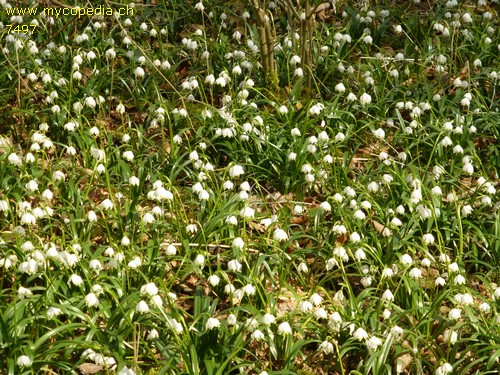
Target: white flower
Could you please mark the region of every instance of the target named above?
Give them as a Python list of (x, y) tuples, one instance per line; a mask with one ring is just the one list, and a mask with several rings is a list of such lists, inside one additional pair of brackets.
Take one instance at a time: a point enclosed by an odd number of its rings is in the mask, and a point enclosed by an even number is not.
[(359, 250), (358, 248), (354, 254), (355, 259), (359, 261), (362, 260), (366, 259), (366, 254), (363, 249), (359, 248)]
[(233, 314), (230, 314), (227, 318), (227, 322), (229, 326), (233, 326), (236, 325), (237, 321), (237, 317)]
[(457, 272), (459, 271), (459, 267), (457, 263), (456, 262), (452, 262), (454, 263), (449, 264), (449, 271), (452, 272)]
[(152, 282), (141, 286), (140, 290), (140, 294), (143, 295), (153, 296), (158, 294), (158, 288), (155, 284), (155, 283)]
[(236, 237), (232, 242), (232, 246), (236, 247), (237, 248), (241, 249), (243, 248), (245, 244), (242, 238), (240, 237)]
[(364, 39), (362, 39), (365, 44), (371, 44), (373, 42), (373, 38), (369, 35), (367, 35), (362, 38)]
[(365, 93), (364, 93), (360, 96), (359, 100), (362, 105), (365, 106), (371, 103), (372, 99), (372, 98), (369, 94)]
[(437, 278), (436, 278), (435, 282), (435, 286), (444, 286), (446, 284), (446, 280), (444, 278), (440, 277), (439, 277)]
[(220, 282), (220, 278), (216, 275), (212, 275), (208, 278), (208, 282), (213, 286), (217, 286)]
[(394, 271), (390, 268), (384, 268), (383, 272), (382, 270), (382, 274), (381, 277), (383, 278), (387, 278), (385, 277), (389, 278), (393, 276), (394, 275)]
[(342, 319), (339, 313), (337, 312), (333, 312), (329, 317), (329, 322), (328, 324), (329, 328), (336, 330), (336, 328), (338, 328), (342, 322)]
[(472, 305), (474, 302), (472, 295), (468, 294), (470, 293), (466, 293), (462, 295), (459, 302), (466, 306)]
[(190, 224), (186, 226), (186, 232), (194, 234), (195, 233), (198, 231), (198, 226), (195, 224)]
[(169, 244), (166, 249), (166, 255), (175, 255), (177, 252), (177, 250), (175, 246), (171, 244)]
[(337, 234), (339, 235), (343, 235), (347, 233), (347, 228), (343, 225), (335, 225), (332, 227), (332, 231)]
[(98, 305), (99, 303), (99, 301), (95, 293), (89, 293), (85, 298), (85, 302), (88, 307), (94, 307)]
[(234, 165), (229, 169), (229, 173), (230, 177), (237, 177), (243, 175), (244, 173), (243, 167), (239, 165)]
[(32, 225), (36, 224), (36, 217), (32, 214), (28, 212), (25, 212), (21, 217), (20, 223), (21, 225), (28, 224)]
[(295, 55), (293, 55), (290, 59), (289, 63), (294, 66), (301, 62), (301, 58), (299, 56)]
[(265, 338), (264, 332), (263, 334), (260, 330), (255, 330), (251, 335), (252, 340), (259, 341)]
[(346, 89), (343, 83), (340, 83), (335, 86), (335, 91), (340, 92), (345, 92), (346, 90)]
[(92, 147), (91, 150), (91, 155), (97, 160), (103, 160), (105, 157), (105, 152), (102, 150)]
[(142, 222), (145, 224), (150, 224), (155, 222), (155, 218), (152, 214), (148, 212), (147, 214), (146, 212), (142, 218)]
[(446, 375), (453, 372), (453, 368), (451, 364), (447, 363), (444, 363), (444, 364), (436, 369), (435, 374), (436, 375)]
[(481, 312), (485, 313), (489, 313), (491, 309), (491, 307), (488, 303), (484, 302), (485, 303), (481, 303), (478, 307)]
[(246, 207), (240, 211), (240, 215), (245, 218), (253, 218), (255, 214), (255, 210), (248, 206)]
[(368, 339), (368, 334), (364, 329), (360, 327), (361, 328), (356, 329), (352, 335), (354, 339), (359, 340), (359, 341)]
[(288, 112), (288, 108), (284, 105), (283, 105), (278, 108), (278, 112), (282, 114), (287, 114)]
[(308, 268), (306, 263), (302, 262), (298, 265), (298, 271), (302, 273), (306, 273), (308, 272)]
[(409, 254), (404, 254), (400, 257), (400, 261), (403, 265), (407, 266), (412, 264), (414, 262)]
[(341, 194), (337, 193), (332, 197), (334, 201), (338, 203), (342, 203), (343, 199), (343, 196)]
[(205, 258), (202, 254), (198, 254), (195, 259), (194, 262), (195, 265), (199, 267), (203, 268), (205, 263)]
[(237, 219), (234, 215), (229, 215), (231, 216), (228, 216), (225, 220), (226, 223), (230, 225), (236, 225), (238, 224), (238, 220)]
[(47, 311), (47, 318), (50, 320), (54, 319), (55, 317), (60, 315), (62, 312), (59, 308), (55, 307), (50, 307)]
[(70, 277), (69, 282), (76, 286), (79, 286), (83, 284), (83, 280), (79, 275), (73, 274)]
[(372, 281), (372, 277), (370, 276), (365, 276), (360, 279), (360, 283), (365, 287), (367, 287), (371, 285)]
[(123, 236), (121, 242), (123, 246), (127, 246), (130, 245), (130, 240), (127, 236)]
[(309, 164), (303, 164), (301, 168), (301, 172), (305, 174), (309, 173), (313, 170), (311, 165)]
[(263, 316), (262, 320), (263, 324), (267, 326), (275, 322), (275, 318), (272, 314), (268, 313), (267, 313)]
[(98, 207), (104, 210), (109, 210), (113, 209), (113, 204), (111, 200), (109, 199), (105, 199), (100, 203)]
[(377, 192), (379, 189), (379, 184), (377, 182), (373, 181), (368, 184), (367, 189), (370, 192)]
[(297, 128), (293, 128), (291, 131), (291, 135), (294, 137), (298, 137), (301, 136), (301, 133), (299, 129)]
[(204, 8), (205, 9), (203, 4), (201, 1), (195, 4), (195, 9), (201, 11), (199, 12), (203, 12)]
[(353, 215), (354, 218), (360, 220), (364, 220), (366, 218), (366, 214), (361, 210), (356, 210)]
[(335, 139), (334, 137), (335, 142), (339, 143), (344, 141), (346, 137), (343, 133), (339, 132), (340, 133), (336, 134)]
[(323, 308), (319, 308), (314, 311), (314, 315), (315, 319), (319, 320), (324, 319), (326, 319), (328, 316), (326, 310)]
[(279, 228), (275, 230), (273, 235), (273, 239), (279, 242), (282, 242), (287, 240), (288, 238), (288, 234), (282, 229)]
[(416, 268), (412, 268), (409, 273), (409, 276), (414, 279), (418, 279), (422, 277), (422, 273), (420, 269), (415, 267)]
[(424, 220), (432, 216), (432, 211), (428, 208), (421, 205), (420, 205), (416, 207), (416, 211), (418, 212), (421, 219)]
[[(35, 160), (35, 158), (33, 154), (32, 153), (28, 153), (27, 155), (26, 153), (25, 159), (27, 163), (33, 163)], [(33, 146), (38, 146), (35, 148), (39, 149), (39, 145), (36, 143), (37, 144), (33, 144), (32, 148), (33, 150)]]
[(215, 82), (215, 78), (213, 74), (211, 74), (207, 76), (205, 80), (205, 83), (207, 83), (211, 85), (213, 85)]
[(278, 333), (282, 335), (292, 334), (292, 330), (290, 324), (287, 322), (282, 322), (278, 327)]
[(243, 181), (245, 182), (241, 183), (240, 188), (241, 190), (246, 191), (250, 191), (251, 189), (251, 187), (249, 183), (247, 182), (249, 181)]
[(470, 163), (466, 163), (465, 165), (464, 163), (463, 169), (464, 173), (468, 174), (470, 175), (474, 173), (474, 168), (472, 164)]
[(30, 180), (25, 186), (25, 187), (28, 192), (33, 192), (38, 190), (38, 183), (36, 181), (32, 180)]
[(357, 99), (356, 95), (351, 92), (351, 93), (348, 94), (347, 99), (347, 100), (353, 102), (351, 101), (356, 101)]
[(259, 323), (256, 318), (248, 318), (245, 323), (245, 327), (250, 331), (254, 331), (257, 327)]
[(448, 315), (449, 319), (453, 320), (457, 320), (460, 319), (461, 315), (461, 310), (457, 308), (454, 308), (450, 310)]
[[(321, 103), (317, 103), (310, 108), (309, 113), (311, 115), (319, 115), (324, 108), (324, 105)], [(300, 69), (301, 71), (301, 68), (297, 68)]]
[(183, 331), (183, 327), (181, 323), (177, 322), (177, 320), (175, 319), (168, 319), (168, 323), (173, 330), (177, 333), (182, 333)]
[(392, 301), (394, 300), (394, 296), (392, 292), (388, 289), (383, 293), (382, 298), (382, 299), (388, 301)]
[(27, 273), (28, 275), (32, 275), (36, 273), (38, 270), (38, 264), (34, 259), (30, 259), (25, 262), (22, 262), (19, 266), (19, 272), (23, 273)]
[(136, 78), (140, 78), (144, 77), (145, 73), (144, 69), (141, 67), (137, 67), (134, 71), (134, 76), (135, 74)]
[(144, 301), (142, 300), (136, 305), (135, 310), (136, 312), (141, 313), (145, 313), (149, 311), (149, 307), (147, 303)]
[(385, 131), (381, 128), (379, 128), (373, 131), (373, 135), (378, 138), (383, 139), (385, 138)]
[(29, 356), (23, 355), (19, 357), (18, 357), (16, 362), (19, 367), (28, 367), (32, 365), (32, 361)]
[(326, 270), (328, 271), (332, 269), (337, 266), (338, 266), (338, 263), (336, 259), (335, 258), (331, 258), (327, 260), (325, 266)]
[(441, 141), (441, 143), (440, 141), (441, 146), (446, 147), (451, 146), (453, 143), (451, 139), (447, 136), (445, 136)]
[(324, 341), (319, 345), (318, 350), (324, 352), (322, 353), (328, 354), (333, 353), (334, 349), (334, 347), (332, 343), (328, 341)]
[(66, 176), (65, 175), (62, 171), (55, 171), (52, 175), (52, 177), (53, 181), (57, 182), (58, 181), (64, 181)]
[(321, 209), (328, 212), (331, 211), (331, 205), (326, 201), (325, 201), (321, 203), (320, 206)]
[(296, 68), (294, 72), (294, 76), (299, 77), (303, 77), (303, 69), (299, 67), (297, 68)]
[(314, 306), (318, 306), (322, 303), (323, 299), (319, 294), (315, 293), (309, 298), (309, 302), (313, 304)]
[(473, 210), (473, 208), (469, 205), (465, 205), (467, 206), (462, 207), (461, 212), (462, 216), (465, 217), (471, 214)]
[(92, 259), (94, 260), (90, 260), (89, 264), (89, 268), (95, 271), (99, 271), (103, 269), (102, 264), (98, 259)]
[(84, 105), (91, 108), (95, 108), (97, 104), (94, 98), (90, 97), (86, 97), (84, 101)]
[(333, 255), (339, 259), (343, 261), (348, 261), (349, 259), (349, 257), (344, 247), (340, 246), (336, 246), (333, 251)]
[(454, 284), (457, 285), (463, 285), (467, 282), (466, 281), (465, 277), (461, 275), (457, 275), (454, 279)]
[(140, 182), (139, 178), (135, 176), (131, 176), (128, 181), (131, 186), (139, 186)]
[(458, 336), (456, 332), (450, 329), (446, 329), (448, 330), (444, 331), (443, 336), (444, 340), (449, 342), (452, 345), (456, 343), (457, 341)]
[[(154, 327), (148, 334), (147, 339), (150, 341), (157, 340), (159, 338), (159, 334), (157, 330)], [(123, 372), (123, 369), (122, 370)]]
[(432, 234), (428, 233), (427, 233), (423, 235), (423, 239), (424, 243), (429, 244), (433, 244), (435, 240), (434, 236)]
[(226, 190), (232, 190), (234, 187), (234, 185), (232, 181), (228, 180), (223, 183), (223, 189)]
[(302, 312), (308, 312), (312, 311), (313, 307), (312, 303), (308, 301), (301, 301), (298, 306), (298, 310)]
[(142, 262), (139, 256), (137, 256), (126, 265), (130, 268), (135, 269), (141, 267), (142, 263)]
[(242, 268), (242, 267), (241, 263), (238, 260), (234, 259), (228, 262), (228, 270), (234, 272), (240, 272)]
[(255, 295), (256, 291), (255, 287), (251, 284), (246, 284), (242, 289), (243, 294), (251, 295)]
[(436, 196), (440, 196), (442, 195), (442, 191), (440, 187), (439, 186), (435, 186), (432, 190), (431, 188), (431, 193)]
[(218, 319), (214, 318), (209, 318), (207, 321), (205, 326), (206, 330), (211, 330), (220, 326), (220, 322)]
[(119, 104), (118, 104), (116, 108), (116, 112), (121, 115), (123, 115), (124, 114), (126, 110), (125, 106), (121, 103)]
[(20, 300), (23, 300), (24, 298), (28, 298), (32, 296), (33, 294), (30, 289), (20, 286), (18, 289), (18, 296)]
[(0, 200), (0, 211), (4, 211), (4, 212), (9, 210), (9, 205), (8, 201), (4, 200)]
[(126, 160), (129, 161), (133, 161), (134, 159), (134, 153), (131, 151), (125, 151), (122, 153), (122, 157)]
[(374, 351), (382, 344), (382, 340), (375, 336), (372, 336), (372, 337), (366, 340), (365, 343), (369, 351)]

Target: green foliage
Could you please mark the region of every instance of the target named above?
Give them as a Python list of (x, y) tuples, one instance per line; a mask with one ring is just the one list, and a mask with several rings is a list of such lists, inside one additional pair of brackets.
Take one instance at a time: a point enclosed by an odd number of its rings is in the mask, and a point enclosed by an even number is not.
[[(461, 2), (357, 4), (349, 2), (316, 12), (303, 2), (292, 10), (286, 2), (268, 3), (264, 13), (276, 38), (272, 46), (277, 75), (267, 75), (261, 64), (258, 27), (250, 14), (250, 3), (159, 1), (134, 4), (134, 14), (119, 16), (45, 17), (40, 13), (16, 17), (20, 4), (1, 4), (0, 119), (0, 367), (5, 374), (83, 373), (91, 367), (99, 373), (138, 374), (388, 374), (483, 374), (498, 373), (500, 228), (498, 193), (499, 153), (498, 71), (498, 13), (492, 3)], [(35, 32), (19, 35), (11, 24), (36, 24)], [(126, 2), (96, 1), (93, 8), (127, 6)], [(305, 24), (300, 13), (308, 8), (313, 22)]]

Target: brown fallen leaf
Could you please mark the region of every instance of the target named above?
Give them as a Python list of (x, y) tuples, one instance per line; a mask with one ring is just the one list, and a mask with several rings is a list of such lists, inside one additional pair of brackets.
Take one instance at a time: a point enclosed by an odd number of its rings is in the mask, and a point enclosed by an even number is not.
[(102, 370), (103, 370), (103, 366), (94, 364), (92, 363), (82, 363), (84, 364), (80, 365), (77, 367), (82, 374), (87, 375), (87, 374), (90, 375), (95, 374)]
[(386, 227), (386, 226), (374, 220), (371, 221), (374, 228), (379, 234), (383, 234), (382, 233)]
[(396, 372), (399, 373), (408, 373), (409, 370), (413, 359), (411, 355), (407, 353), (396, 358), (395, 363), (396, 361)]

